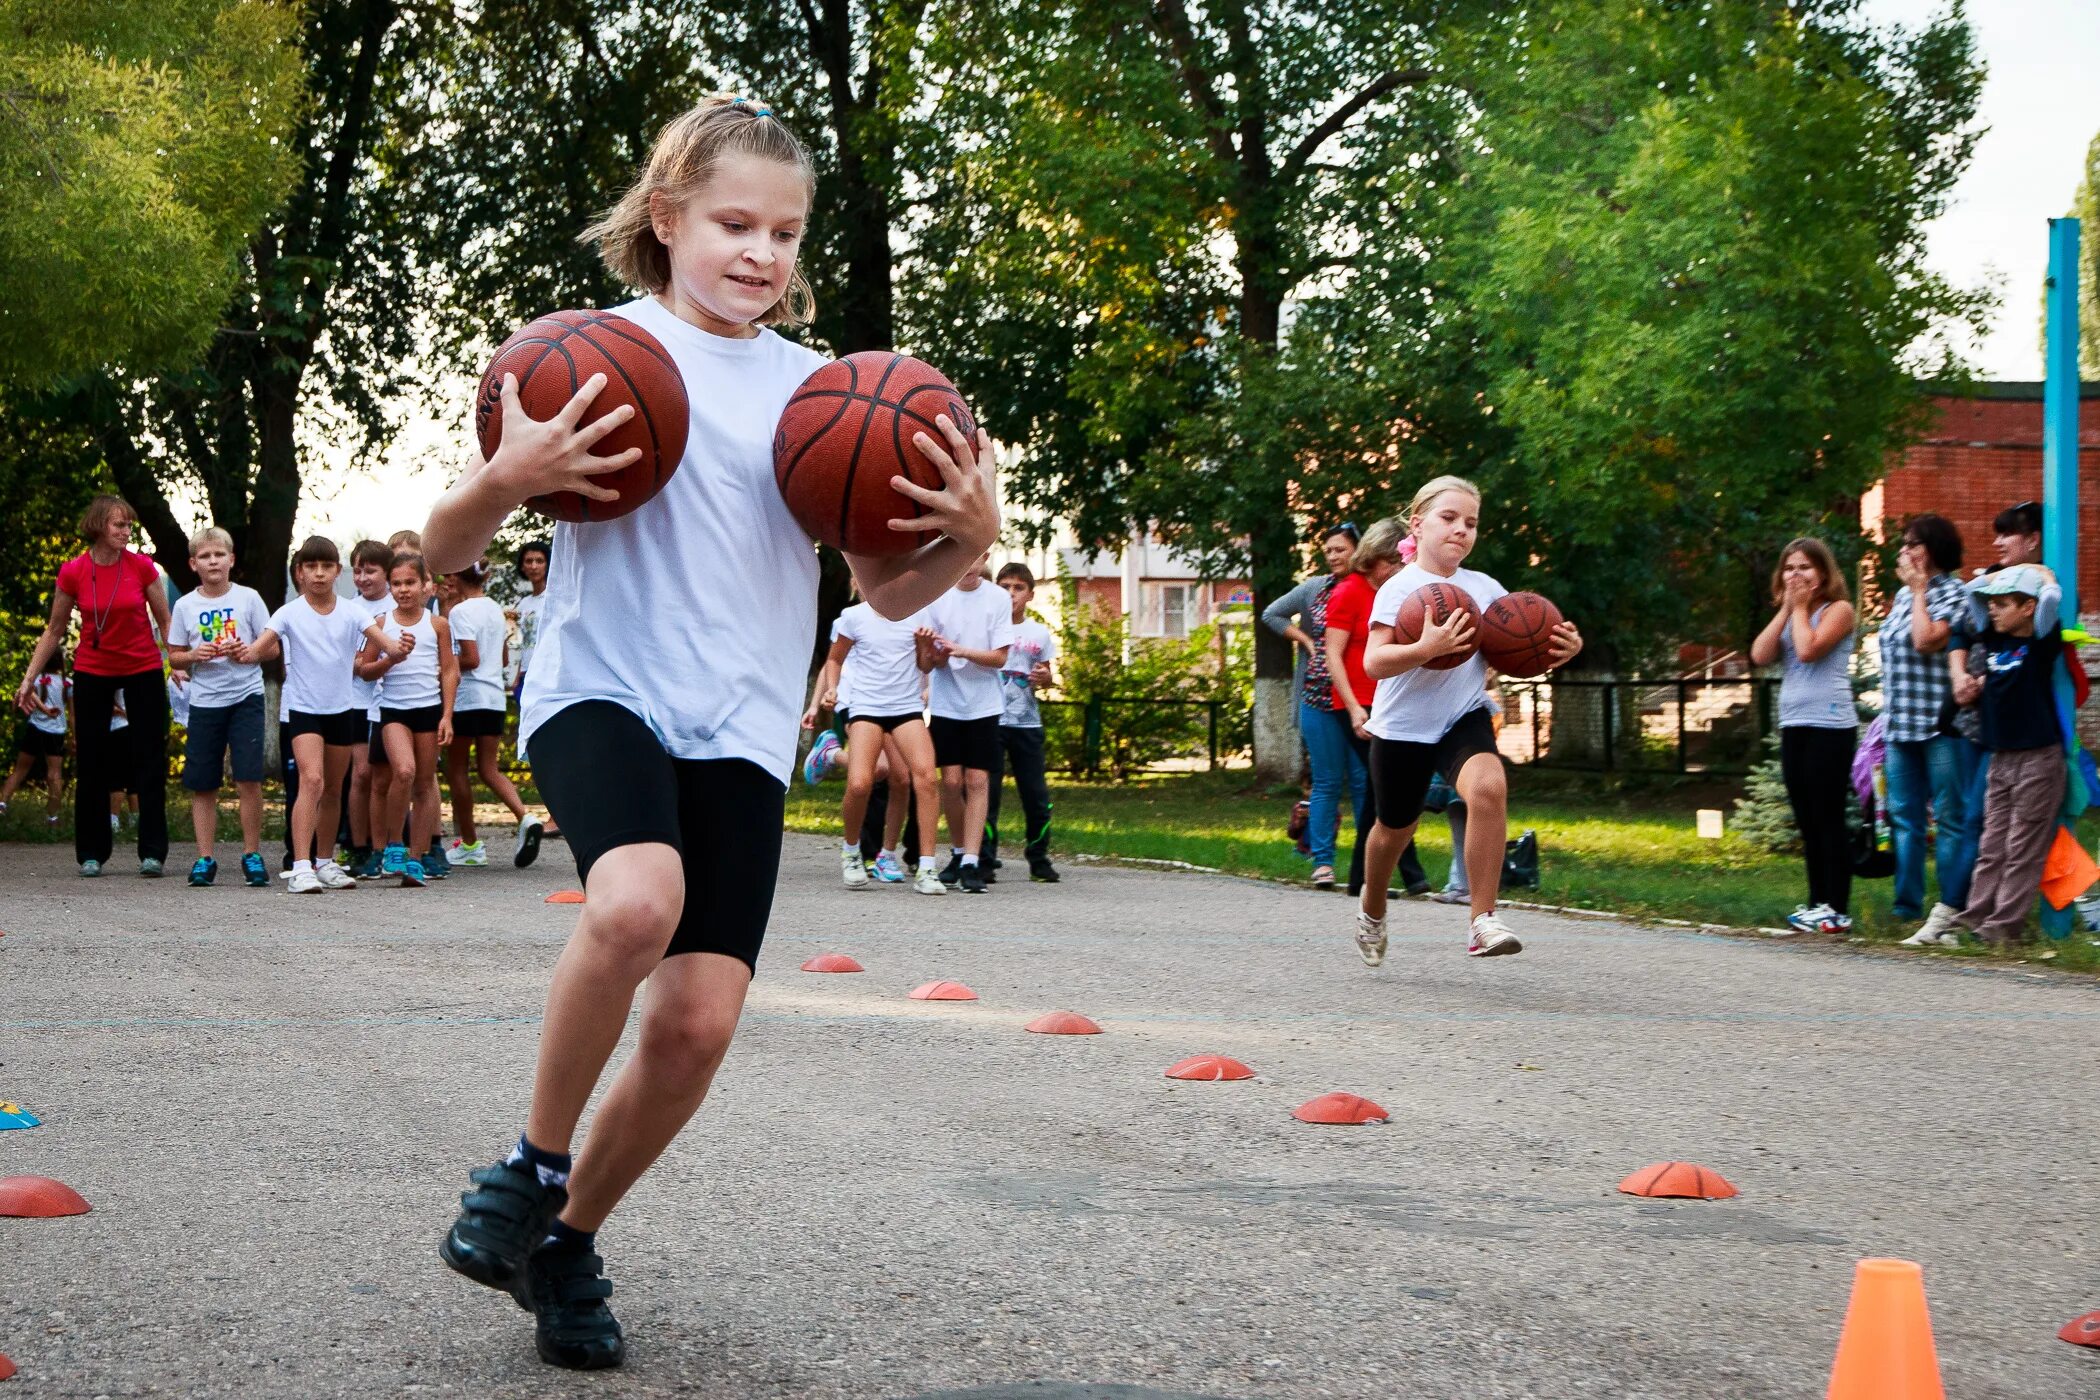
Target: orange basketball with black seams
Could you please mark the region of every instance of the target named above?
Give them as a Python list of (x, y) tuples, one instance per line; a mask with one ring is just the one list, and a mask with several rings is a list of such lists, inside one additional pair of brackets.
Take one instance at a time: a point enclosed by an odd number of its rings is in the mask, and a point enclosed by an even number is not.
[(945, 484), (939, 470), (912, 441), (918, 432), (949, 448), (935, 420), (945, 414), (968, 440), (976, 438), (976, 420), (952, 383), (935, 368), (911, 356), (879, 350), (849, 354), (818, 369), (797, 390), (783, 411), (775, 436), (775, 478), (792, 515), (814, 539), (849, 553), (881, 556), (907, 553), (928, 542), (929, 535), (889, 529), (888, 520), (920, 518), (926, 509), (891, 486), (897, 475), (927, 489), (940, 490)]
[(1464, 650), (1446, 654), (1424, 663), (1426, 669), (1441, 670), (1453, 669), (1471, 659), (1479, 647), (1480, 612), (1470, 595), (1463, 589), (1450, 582), (1433, 582), (1419, 588), (1401, 603), (1393, 625), (1396, 639), (1409, 645), (1419, 640), (1429, 622), (1441, 624), (1460, 612), (1469, 615), (1475, 628), (1473, 643)]
[(1564, 618), (1555, 604), (1534, 592), (1510, 593), (1492, 603), (1483, 613), (1478, 625), (1480, 650), (1492, 668), (1510, 677), (1525, 678), (1540, 676), (1553, 667), (1553, 634)]
[(690, 406), (682, 376), (666, 348), (642, 326), (621, 316), (602, 311), (564, 310), (540, 317), (515, 333), (499, 347), (481, 382), (475, 405), (475, 428), (484, 458), (493, 456), (501, 442), (500, 386), (505, 372), (516, 376), (521, 405), (528, 416), (543, 422), (556, 416), (592, 374), (605, 374), (606, 382), (581, 420), (587, 424), (627, 403), (636, 408), (634, 417), (592, 446), (594, 456), (614, 456), (631, 447), (641, 448), (641, 458), (625, 467), (595, 476), (596, 483), (618, 492), (617, 500), (597, 501), (567, 490), (533, 498), (525, 504), (558, 520), (598, 523), (627, 515), (652, 499), (677, 470), (687, 444)]

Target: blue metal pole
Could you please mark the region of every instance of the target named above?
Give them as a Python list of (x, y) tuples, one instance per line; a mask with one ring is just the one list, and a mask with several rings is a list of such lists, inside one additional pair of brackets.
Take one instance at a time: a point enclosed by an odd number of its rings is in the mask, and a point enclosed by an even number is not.
[(2078, 272), (2080, 221), (2075, 218), (2050, 219), (2050, 250), (2047, 295), (2044, 408), (2044, 560), (2062, 584), (2064, 625), (2076, 627), (2080, 616), (2078, 596), (2078, 434), (2080, 414)]

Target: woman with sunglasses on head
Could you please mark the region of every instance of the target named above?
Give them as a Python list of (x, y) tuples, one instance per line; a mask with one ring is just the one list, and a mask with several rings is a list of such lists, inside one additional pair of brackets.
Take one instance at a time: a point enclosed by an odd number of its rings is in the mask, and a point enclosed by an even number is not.
[[(1311, 879), (1316, 888), (1329, 889), (1336, 883), (1334, 868), (1342, 795), (1346, 787), (1352, 813), (1364, 812), (1368, 778), (1347, 705), (1334, 688), (1325, 644), (1326, 608), (1334, 587), (1349, 575), (1361, 534), (1353, 523), (1344, 522), (1327, 530), (1320, 541), (1327, 573), (1315, 574), (1272, 602), (1262, 613), (1262, 623), (1294, 644), (1294, 685), (1300, 729), (1310, 760), (1312, 783), (1307, 837), (1313, 865)], [(1426, 893), (1429, 885), (1411, 842), (1401, 858), (1400, 871), (1410, 894)]]

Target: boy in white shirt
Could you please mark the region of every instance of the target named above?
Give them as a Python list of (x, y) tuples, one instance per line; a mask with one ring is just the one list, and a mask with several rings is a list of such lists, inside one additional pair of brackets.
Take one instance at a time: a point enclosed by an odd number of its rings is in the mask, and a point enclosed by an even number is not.
[[(382, 875), (380, 851), (393, 838), (379, 829), (392, 770), (380, 735), (378, 683), (354, 676), (353, 693), (364, 705), (368, 728), (367, 741), (353, 749), (346, 802), (353, 860), (350, 872), (359, 879), (377, 879)], [(358, 596), (354, 606), (369, 620), (383, 615), (393, 607), (387, 580), (394, 550), (382, 542), (366, 538), (353, 547), (351, 556), (353, 581)]]
[(247, 886), (268, 887), (269, 875), (259, 850), (261, 836), (264, 720), (263, 682), (259, 666), (240, 658), (245, 643), (259, 638), (268, 625), (269, 612), (260, 595), (247, 586), (229, 582), (235, 554), (229, 532), (208, 526), (189, 539), (190, 563), (200, 582), (196, 590), (180, 595), (171, 606), (170, 665), (190, 672), (183, 785), (189, 792), (198, 855), (187, 880), (193, 888), (213, 885), (218, 867), (214, 856), (219, 794), (229, 752), (242, 829), (242, 873)]
[[(927, 609), (927, 625), (917, 630), (918, 664), (930, 676), (929, 699), (936, 759), (941, 768), (941, 803), (951, 841), (951, 859), (939, 879), (968, 893), (985, 893), (988, 883), (980, 862), (992, 774), (1001, 767), (999, 722), (1003, 707), (1000, 676), (1014, 635), (1009, 597), (986, 581), (988, 551), (957, 585)], [(930, 847), (933, 833), (923, 834)]]
[[(1023, 811), (1025, 854), (1033, 882), (1056, 883), (1061, 878), (1048, 857), (1052, 807), (1046, 782), (1044, 729), (1036, 689), (1054, 684), (1052, 664), (1058, 654), (1056, 638), (1046, 626), (1025, 616), (1034, 595), (1034, 577), (1028, 566), (1017, 561), (1000, 568), (996, 580), (1009, 597), (1014, 637), (1000, 673), (1002, 704), (999, 732), (1003, 761), (1012, 770)], [(988, 845), (983, 854), (987, 881), (996, 880), (1003, 775), (995, 770), (990, 781), (987, 823)]]

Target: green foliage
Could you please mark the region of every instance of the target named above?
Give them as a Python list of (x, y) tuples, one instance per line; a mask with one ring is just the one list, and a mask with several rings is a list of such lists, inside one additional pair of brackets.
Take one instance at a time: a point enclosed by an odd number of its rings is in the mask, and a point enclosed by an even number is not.
[(1799, 835), (1785, 787), (1778, 752), (1778, 737), (1775, 733), (1765, 744), (1768, 757), (1753, 767), (1746, 778), (1744, 795), (1736, 799), (1730, 831), (1733, 836), (1761, 850), (1778, 854), (1790, 854), (1799, 852)]
[(202, 350), (237, 279), (236, 254), (292, 185), (299, 159), (290, 138), (304, 105), (296, 7), (262, 0), (11, 0), (0, 13), (0, 381), (40, 388), (110, 362), (146, 369), (184, 364)]
[[(1119, 777), (1173, 759), (1202, 760), (1209, 751), (1210, 702), (1217, 702), (1221, 753), (1243, 752), (1252, 739), (1247, 727), (1253, 692), (1252, 647), (1247, 623), (1212, 623), (1193, 630), (1185, 639), (1133, 638), (1123, 615), (1100, 606), (1080, 606), (1068, 582), (1059, 637), (1057, 704), (1046, 706), (1046, 739), (1053, 767), (1085, 768), (1090, 750), (1100, 764)], [(1099, 733), (1088, 735), (1089, 713)]]
[[(2100, 133), (2096, 135), (2087, 150), (2083, 174), (2069, 213), (2081, 221), (2081, 242), (2079, 278), (2080, 376), (2087, 379), (2100, 378)], [(2045, 305), (2039, 331), (2045, 346), (2047, 329)]]
[(0, 570), (0, 677), (10, 694), (23, 673), (36, 639), (49, 620), (51, 595), (58, 566), (83, 548), (75, 528), (91, 496), (111, 485), (98, 459), (48, 416), (48, 404), (18, 393), (0, 398), (0, 519), (8, 522), (6, 568)]

